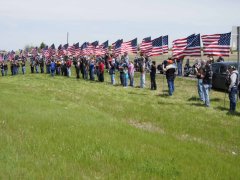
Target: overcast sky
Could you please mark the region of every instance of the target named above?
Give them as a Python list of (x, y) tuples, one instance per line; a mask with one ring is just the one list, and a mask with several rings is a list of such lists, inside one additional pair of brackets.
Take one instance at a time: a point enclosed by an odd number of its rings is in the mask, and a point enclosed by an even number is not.
[(156, 38), (162, 35), (169, 35), (169, 44), (171, 44), (172, 40), (185, 37), (193, 33), (209, 34), (216, 33), (226, 33), (231, 31), (233, 25), (240, 25), (240, 0), (121, 0), (117, 1), (111, 0), (31, 0), (0, 0), (0, 49), (11, 50), (23, 49), (25, 45), (30, 45), (39, 46), (42, 41), (49, 45), (53, 43), (57, 46), (60, 44), (65, 44), (67, 40), (67, 32), (69, 32), (69, 44), (80, 42), (80, 44), (86, 41), (92, 42), (98, 39), (100, 43), (107, 40), (111, 43), (122, 37), (126, 42), (136, 37), (140, 43), (144, 37), (150, 36)]

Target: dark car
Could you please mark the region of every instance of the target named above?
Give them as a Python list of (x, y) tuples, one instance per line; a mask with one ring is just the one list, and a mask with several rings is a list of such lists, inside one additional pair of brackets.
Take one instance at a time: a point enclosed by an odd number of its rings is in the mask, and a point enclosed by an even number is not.
[(237, 69), (238, 65), (237, 67), (237, 62), (216, 62), (218, 63), (213, 63), (212, 66), (213, 73), (212, 82), (212, 86), (215, 90), (216, 89), (226, 90), (227, 88), (225, 84), (226, 78), (228, 77), (228, 73), (227, 71), (229, 66), (232, 65), (236, 67)]

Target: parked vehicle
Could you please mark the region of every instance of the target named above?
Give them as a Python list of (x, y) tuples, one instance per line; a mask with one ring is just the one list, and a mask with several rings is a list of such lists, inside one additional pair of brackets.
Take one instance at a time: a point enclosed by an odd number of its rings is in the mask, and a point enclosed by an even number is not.
[(225, 84), (226, 80), (228, 76), (228, 71), (227, 71), (229, 66), (232, 65), (236, 67), (237, 69), (237, 62), (217, 62), (212, 64), (213, 75), (212, 80), (212, 87), (216, 89), (226, 90), (227, 88)]

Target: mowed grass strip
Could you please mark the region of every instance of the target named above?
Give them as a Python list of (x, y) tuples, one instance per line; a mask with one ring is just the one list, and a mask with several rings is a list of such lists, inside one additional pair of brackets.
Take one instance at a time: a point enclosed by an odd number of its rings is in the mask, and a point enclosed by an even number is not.
[[(239, 155), (240, 151), (240, 123), (239, 114), (228, 115), (227, 110), (229, 102), (226, 97), (226, 108), (224, 108), (224, 93), (211, 90), (211, 108), (205, 108), (197, 98), (196, 81), (176, 78), (176, 90), (173, 97), (168, 97), (166, 81), (163, 76), (157, 75), (158, 91), (149, 91), (149, 78), (144, 89), (116, 86), (109, 85), (110, 79), (106, 72), (105, 76), (106, 82), (102, 83), (79, 80), (74, 78), (58, 77), (53, 78), (45, 74), (32, 74), (4, 77), (0, 77), (0, 179), (7, 179), (122, 179), (238, 179), (240, 175), (239, 169), (240, 161)], [(139, 85), (139, 78), (136, 72), (135, 84)], [(240, 112), (239, 103), (236, 111)]]

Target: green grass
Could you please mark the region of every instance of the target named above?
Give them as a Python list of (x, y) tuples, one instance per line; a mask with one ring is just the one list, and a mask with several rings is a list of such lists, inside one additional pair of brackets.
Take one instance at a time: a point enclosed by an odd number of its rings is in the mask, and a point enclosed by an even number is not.
[[(113, 86), (109, 84), (110, 79), (107, 73), (105, 73), (106, 82), (102, 83), (79, 80), (74, 78), (58, 77), (52, 78), (45, 74), (32, 74), (4, 77), (0, 77), (0, 179), (240, 179), (240, 173), (239, 169), (240, 163), (240, 114), (228, 115), (227, 110), (229, 103), (228, 98), (224, 109), (224, 92), (211, 91), (211, 108), (205, 108), (197, 98), (196, 81), (177, 78), (175, 82), (176, 86), (176, 91), (173, 97), (166, 96), (167, 92), (163, 91), (163, 76), (157, 75), (158, 91), (149, 91), (149, 79), (147, 79), (147, 88), (143, 89), (135, 88), (123, 88), (119, 86)], [(140, 83), (136, 74), (136, 86)], [(167, 89), (166, 80), (164, 80), (164, 89)], [(239, 104), (236, 111), (240, 111)]]

